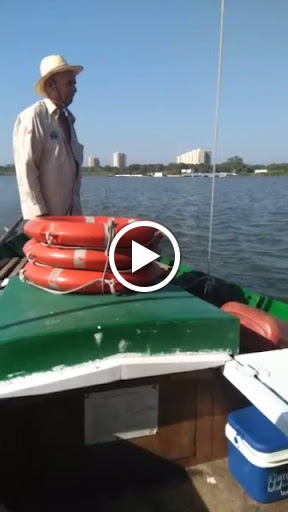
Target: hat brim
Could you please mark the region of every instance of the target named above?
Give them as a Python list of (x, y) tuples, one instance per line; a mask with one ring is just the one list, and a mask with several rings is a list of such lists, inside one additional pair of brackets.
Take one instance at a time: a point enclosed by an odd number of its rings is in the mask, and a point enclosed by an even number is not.
[(83, 66), (77, 65), (72, 66), (68, 65), (62, 65), (60, 66), (55, 68), (40, 78), (35, 85), (35, 90), (38, 95), (42, 96), (46, 96), (46, 94), (44, 86), (46, 80), (53, 75), (60, 72), (71, 71), (73, 71), (77, 76), (84, 69)]

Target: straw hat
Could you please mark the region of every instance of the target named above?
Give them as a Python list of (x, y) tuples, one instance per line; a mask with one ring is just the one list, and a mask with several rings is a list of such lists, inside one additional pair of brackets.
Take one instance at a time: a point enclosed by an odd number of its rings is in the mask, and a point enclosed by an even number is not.
[(68, 71), (72, 71), (76, 73), (76, 74), (80, 73), (83, 69), (83, 67), (79, 65), (75, 65), (71, 66), (67, 62), (62, 55), (51, 55), (42, 59), (40, 66), (40, 73), (41, 77), (35, 85), (35, 90), (38, 95), (42, 96), (46, 96), (44, 88), (44, 84), (47, 79), (54, 74), (60, 72)]

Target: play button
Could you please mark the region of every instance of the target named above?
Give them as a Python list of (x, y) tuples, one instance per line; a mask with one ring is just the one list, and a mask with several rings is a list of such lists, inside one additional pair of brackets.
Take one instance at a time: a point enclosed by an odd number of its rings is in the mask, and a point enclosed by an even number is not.
[(160, 255), (148, 249), (142, 245), (134, 241), (132, 241), (132, 273), (133, 273), (143, 267), (160, 257)]
[[(110, 267), (114, 276), (124, 287), (137, 292), (151, 292), (156, 291), (166, 286), (175, 276), (178, 270), (180, 263), (180, 250), (176, 239), (172, 233), (164, 226), (158, 223), (150, 221), (136, 221), (126, 226), (118, 232), (116, 236), (114, 237), (109, 250), (109, 261)], [(168, 276), (165, 277), (162, 281), (150, 286), (138, 286), (127, 281), (124, 277), (125, 274), (120, 274), (115, 264), (114, 256), (117, 245), (122, 236), (129, 231), (139, 227), (147, 227), (147, 226), (159, 231), (169, 239), (173, 247), (174, 253), (174, 261), (173, 266)], [(144, 246), (132, 240), (132, 273), (133, 273), (159, 258), (160, 255)]]

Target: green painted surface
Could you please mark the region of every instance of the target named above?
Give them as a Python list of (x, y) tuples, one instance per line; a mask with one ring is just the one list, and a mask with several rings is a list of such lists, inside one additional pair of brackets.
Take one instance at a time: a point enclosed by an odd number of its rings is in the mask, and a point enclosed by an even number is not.
[[(149, 294), (130, 294), (125, 296), (69, 295), (62, 296), (51, 294), (20, 282), (19, 278), (13, 277), (0, 297), (0, 380), (16, 374), (22, 375), (48, 370), (59, 365), (73, 365), (126, 353), (153, 355), (194, 352), (223, 351), (237, 354), (239, 341), (239, 320), (217, 309), (224, 303), (230, 300), (237, 300), (266, 311), (288, 322), (288, 305), (285, 301), (255, 293), (251, 290), (202, 273), (182, 264), (173, 284), (158, 292)], [(0, 247), (0, 257), (22, 256), (22, 246), (28, 238), (21, 233)], [(162, 257), (164, 264), (169, 262)]]
[[(175, 279), (182, 288), (186, 289), (205, 300), (210, 302), (219, 307), (226, 302), (231, 301), (237, 301), (262, 310), (270, 314), (288, 322), (288, 299), (262, 295), (247, 288), (241, 286), (203, 273), (193, 269), (185, 265), (181, 264), (177, 275)], [(211, 281), (207, 287), (207, 279)], [(163, 262), (169, 263), (164, 257)], [(207, 290), (204, 294), (204, 289)]]
[[(276, 298), (269, 296), (264, 296), (249, 289), (206, 274), (193, 269), (187, 265), (181, 264), (178, 272), (176, 278), (183, 289), (187, 288), (186, 283), (189, 282), (190, 293), (193, 293), (195, 282), (197, 287), (202, 281), (202, 287), (208, 290), (204, 295), (200, 289), (200, 294), (194, 293), (199, 296), (205, 300), (219, 307), (224, 303), (230, 300), (234, 300), (245, 303), (253, 307), (256, 307), (284, 320), (288, 321), (288, 298)], [(3, 244), (0, 244), (0, 259), (15, 256), (23, 256), (22, 247), (28, 238), (24, 233), (20, 233)], [(160, 260), (166, 264), (170, 263), (172, 266), (173, 262), (164, 257)], [(211, 285), (206, 287), (207, 280), (202, 278), (210, 279)]]
[(24, 255), (22, 251), (22, 248), (26, 242), (29, 238), (23, 233), (19, 233), (19, 234), (10, 239), (2, 244), (0, 244), (0, 258), (21, 257), (25, 256)]
[[(70, 295), (60, 296), (49, 293), (20, 282), (18, 278), (12, 278), (0, 297), (0, 380), (16, 374), (23, 375), (38, 371), (45, 371), (59, 365), (73, 365), (126, 353), (153, 355), (207, 351), (226, 351), (230, 353), (238, 353), (239, 325), (238, 320), (218, 309), (224, 303), (230, 300), (237, 300), (266, 311), (288, 322), (288, 304), (273, 297), (263, 296), (243, 287), (210, 276), (181, 264), (175, 280), (176, 286), (170, 285), (163, 290), (152, 294), (132, 294), (124, 296)], [(22, 246), (28, 238), (21, 233), (0, 247), (0, 257), (22, 255)], [(169, 263), (163, 257), (162, 262)]]
[(58, 365), (72, 365), (124, 353), (140, 353), (146, 355), (154, 355), (206, 351), (226, 351), (230, 353), (238, 353), (239, 333), (238, 320), (175, 286), (166, 287), (165, 290), (149, 294), (133, 294), (124, 296), (98, 295), (55, 295), (38, 289), (21, 281), (16, 277), (11, 279), (0, 298), (0, 379), (16, 373), (25, 374), (49, 369)]

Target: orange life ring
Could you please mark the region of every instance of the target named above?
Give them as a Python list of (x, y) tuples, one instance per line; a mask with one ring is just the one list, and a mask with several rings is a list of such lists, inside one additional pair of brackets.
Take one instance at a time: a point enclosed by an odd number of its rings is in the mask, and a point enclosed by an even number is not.
[[(38, 266), (28, 262), (23, 269), (22, 273), (23, 279), (31, 283), (46, 289), (69, 292), (88, 293), (107, 293), (111, 292), (111, 283), (114, 283), (113, 287), (113, 291), (118, 292), (126, 291), (125, 287), (117, 281), (111, 272), (105, 272), (104, 290), (102, 290), (102, 286), (103, 272), (92, 271), (88, 270), (78, 270), (55, 268), (43, 266)], [(123, 277), (130, 283), (141, 286), (147, 286), (155, 283), (162, 273), (161, 269), (156, 263), (152, 263), (133, 273), (123, 273)], [(75, 289), (83, 287), (80, 291)], [(84, 289), (84, 285), (87, 285)], [(99, 280), (98, 282), (93, 282)]]
[[(43, 216), (28, 221), (24, 227), (24, 231), (29, 237), (34, 239), (39, 242), (62, 246), (79, 247), (106, 248), (109, 240), (109, 224), (112, 218), (115, 224), (114, 236), (124, 227), (140, 219), (134, 219), (123, 217), (78, 216)], [(124, 234), (119, 241), (116, 247), (123, 248), (131, 248), (132, 240), (144, 245), (150, 244), (160, 233), (154, 228), (146, 226), (136, 228)]]
[[(107, 257), (104, 251), (80, 248), (76, 249), (70, 248), (59, 248), (52, 246), (46, 246), (32, 239), (24, 244), (23, 251), (29, 261), (43, 265), (54, 267), (72, 269), (94, 270), (103, 271), (107, 261)], [(127, 250), (120, 252), (115, 251), (114, 256), (115, 264), (118, 270), (127, 270), (132, 268), (132, 252)], [(108, 259), (108, 270), (110, 267)]]

